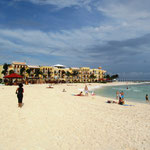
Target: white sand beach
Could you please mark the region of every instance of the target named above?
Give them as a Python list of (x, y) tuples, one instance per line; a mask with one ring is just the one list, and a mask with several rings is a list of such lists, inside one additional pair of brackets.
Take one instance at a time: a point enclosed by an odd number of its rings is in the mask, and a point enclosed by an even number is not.
[[(24, 85), (24, 100), (23, 98), (24, 105), (22, 108), (18, 108), (17, 103), (17, 97), (15, 93), (17, 86), (0, 86), (0, 150), (150, 150), (150, 104), (128, 102), (128, 104), (132, 104), (136, 106), (123, 106), (116, 104), (106, 104), (107, 98), (98, 96), (73, 96), (73, 94), (78, 94), (80, 89), (84, 88), (85, 84), (62, 84), (54, 85), (54, 88), (46, 88), (49, 84), (45, 84), (41, 85)], [(94, 86), (98, 86), (101, 84), (95, 83), (91, 85), (87, 84), (89, 88)], [(118, 84), (122, 84), (120, 83), (110, 83), (106, 85)], [(61, 92), (64, 88), (67, 92)]]

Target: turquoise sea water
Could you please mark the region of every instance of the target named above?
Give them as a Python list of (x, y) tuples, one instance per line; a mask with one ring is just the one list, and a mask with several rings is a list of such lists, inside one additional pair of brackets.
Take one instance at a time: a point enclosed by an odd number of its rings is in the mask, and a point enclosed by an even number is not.
[[(116, 91), (120, 91), (119, 92), (123, 91), (125, 95), (125, 99), (129, 101), (142, 102), (146, 103), (145, 102), (145, 95), (148, 94), (150, 100), (150, 83), (146, 83), (148, 84), (141, 84), (133, 85), (129, 85), (113, 86), (105, 87), (98, 89), (95, 90), (96, 95), (100, 95), (106, 97), (112, 98), (116, 98)], [(127, 88), (128, 86), (128, 90)]]

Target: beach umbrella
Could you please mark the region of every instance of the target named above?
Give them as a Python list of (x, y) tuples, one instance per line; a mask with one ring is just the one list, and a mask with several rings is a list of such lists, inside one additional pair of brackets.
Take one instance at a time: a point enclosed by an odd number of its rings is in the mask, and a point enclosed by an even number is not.
[(20, 75), (15, 73), (12, 73), (12, 74), (4, 76), (4, 78), (24, 78)]
[(101, 81), (105, 81), (107, 79), (102, 78), (98, 79)]

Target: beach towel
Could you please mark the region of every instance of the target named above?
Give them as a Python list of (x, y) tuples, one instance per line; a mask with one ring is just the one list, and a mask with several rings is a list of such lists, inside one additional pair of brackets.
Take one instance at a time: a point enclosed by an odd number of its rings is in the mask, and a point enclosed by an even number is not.
[(125, 104), (123, 105), (121, 106), (134, 106), (136, 105), (132, 105)]

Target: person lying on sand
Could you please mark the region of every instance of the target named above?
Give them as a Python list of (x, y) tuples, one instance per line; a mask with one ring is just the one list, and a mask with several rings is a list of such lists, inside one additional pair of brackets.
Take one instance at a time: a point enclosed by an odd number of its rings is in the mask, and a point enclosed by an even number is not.
[(84, 96), (82, 91), (78, 94), (74, 96)]
[(107, 103), (114, 103), (118, 104), (123, 105), (125, 104), (124, 100), (120, 99), (119, 102), (111, 100), (108, 100)]
[(55, 88), (51, 85), (50, 85), (46, 88)]
[(116, 103), (117, 105), (117, 102), (116, 101), (108, 100), (107, 103)]

